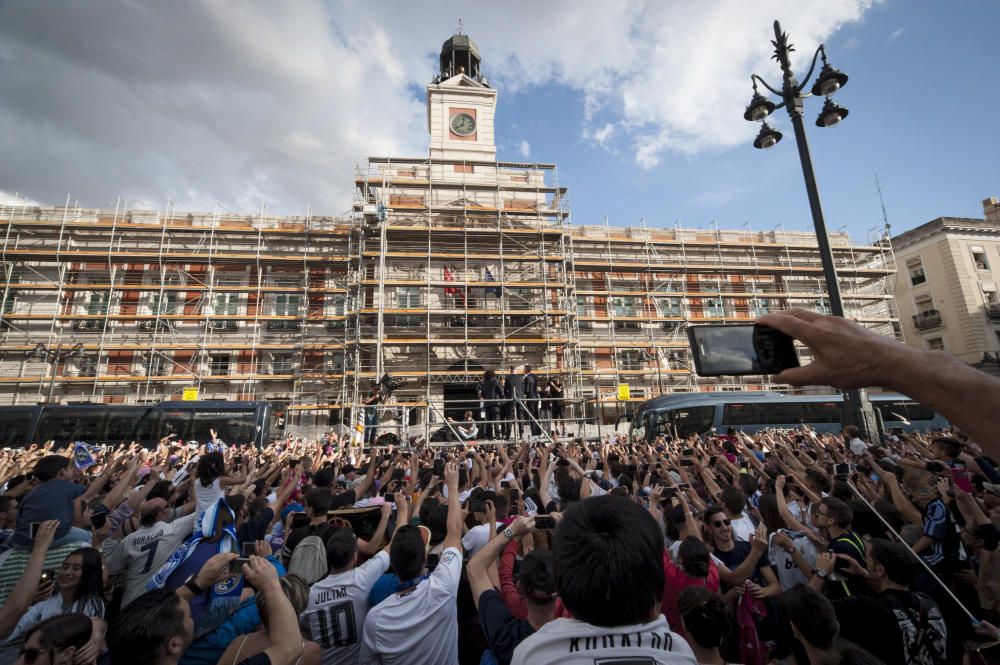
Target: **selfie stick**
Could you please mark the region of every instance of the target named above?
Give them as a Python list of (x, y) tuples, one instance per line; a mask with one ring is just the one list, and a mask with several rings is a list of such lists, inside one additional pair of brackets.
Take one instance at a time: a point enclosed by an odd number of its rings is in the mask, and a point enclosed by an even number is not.
[(934, 572), (931, 568), (903, 539), (893, 528), (889, 523), (860, 492), (853, 483), (845, 479), (845, 482), (855, 494), (875, 515), (882, 523), (885, 527), (916, 559), (926, 571), (934, 580), (947, 594), (958, 607), (968, 616), (974, 626), (978, 626), (980, 622), (962, 603), (937, 575)]

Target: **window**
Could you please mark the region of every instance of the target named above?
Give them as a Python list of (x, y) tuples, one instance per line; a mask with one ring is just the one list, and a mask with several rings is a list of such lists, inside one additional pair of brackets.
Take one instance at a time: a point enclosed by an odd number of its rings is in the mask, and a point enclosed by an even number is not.
[(396, 307), (403, 309), (417, 309), (421, 307), (421, 298), (420, 287), (409, 286), (411, 287), (396, 287)]
[(77, 368), (81, 377), (96, 377), (98, 372), (98, 359), (96, 355), (84, 355), (76, 361)]
[(277, 374), (281, 375), (290, 374), (293, 372), (293, 358), (292, 354), (286, 353), (271, 353), (271, 370), (272, 374)]
[(751, 299), (749, 303), (749, 310), (751, 315), (756, 318), (764, 315), (768, 313), (769, 309), (768, 301), (764, 299)]
[(752, 404), (726, 404), (724, 408), (723, 419), (723, 426), (729, 426), (752, 425), (756, 424), (756, 417)]
[(240, 294), (236, 293), (216, 293), (214, 299), (214, 314), (222, 316), (235, 316), (239, 314), (240, 302)]
[(643, 360), (642, 357), (642, 352), (637, 350), (623, 350), (618, 352), (618, 361), (619, 369), (628, 370), (638, 370), (642, 369)]
[(230, 372), (230, 354), (213, 354), (209, 356), (209, 369), (211, 375), (228, 375)]
[(815, 301), (814, 306), (816, 311), (822, 314), (829, 315), (831, 310), (830, 311), (829, 301), (824, 298), (820, 298)]
[(910, 279), (912, 286), (917, 286), (926, 282), (927, 281), (921, 258), (907, 260), (907, 266)]
[(277, 316), (299, 316), (299, 312), (301, 297), (299, 294), (278, 294), (275, 298), (274, 314)]
[(719, 298), (708, 298), (704, 300), (704, 315), (707, 317), (720, 318), (724, 318), (724, 312), (722, 300)]
[(927, 339), (927, 345), (928, 349), (933, 350), (945, 350), (943, 339), (944, 338), (938, 337)]
[(346, 294), (339, 293), (330, 295), (328, 302), (329, 310), (329, 315), (336, 316), (344, 316), (346, 308)]
[(827, 402), (823, 403), (806, 403), (803, 405), (805, 412), (805, 421), (809, 423), (837, 423), (841, 422), (841, 403), (833, 402)]
[(623, 297), (612, 298), (612, 304), (615, 317), (632, 317), (636, 316), (635, 299)]
[(145, 359), (144, 366), (146, 376), (155, 377), (164, 376), (168, 374), (168, 368), (169, 362), (164, 356), (158, 353), (153, 353)]
[(67, 443), (80, 440), (92, 442), (101, 440), (100, 430), (104, 415), (103, 409), (82, 409), (76, 410), (60, 409), (56, 411), (45, 410), (41, 417), (35, 435), (35, 442), (43, 442), (52, 440), (59, 444)]
[(973, 262), (975, 266), (976, 270), (987, 271), (991, 269), (986, 254), (985, 248), (981, 246), (971, 246), (970, 248)]
[(160, 316), (174, 315), (178, 313), (178, 298), (176, 292), (168, 291), (169, 292), (155, 293), (151, 294), (149, 298), (149, 306), (151, 315)]
[(681, 316), (681, 306), (679, 298), (673, 298), (659, 297), (654, 300), (659, 316), (664, 317), (677, 317)]
[(591, 305), (592, 307), (591, 299), (585, 296), (576, 296), (576, 312), (577, 316), (587, 316), (591, 315)]
[(674, 426), (679, 437), (684, 437), (693, 433), (703, 433), (707, 431), (714, 425), (716, 406), (699, 406), (687, 408), (677, 409), (670, 412)]
[(86, 314), (101, 316), (108, 314), (108, 292), (102, 291), (89, 292), (86, 303)]
[(777, 402), (775, 403), (762, 403), (756, 404), (756, 409), (759, 423), (767, 425), (786, 424), (794, 425), (803, 421), (805, 417), (804, 405), (799, 403), (787, 403)]

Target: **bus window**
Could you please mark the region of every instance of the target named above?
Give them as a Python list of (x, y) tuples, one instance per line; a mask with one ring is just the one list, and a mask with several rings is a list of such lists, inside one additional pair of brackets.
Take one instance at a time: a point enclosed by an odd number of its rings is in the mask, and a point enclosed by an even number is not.
[(25, 445), (32, 423), (34, 412), (30, 410), (18, 411), (10, 411), (4, 410), (2, 417), (0, 417), (0, 447), (21, 447)]
[(670, 424), (669, 415), (665, 410), (661, 412), (647, 414), (651, 427), (651, 440), (661, 435), (666, 436), (672, 435)]
[(135, 430), (134, 437), (136, 442), (149, 445), (157, 444), (159, 440), (158, 431), (159, 417), (159, 413), (152, 409), (148, 409), (134, 419)]
[(694, 433), (702, 433), (710, 430), (714, 423), (716, 406), (699, 406), (687, 408), (677, 409), (670, 412), (678, 437), (685, 437)]
[(934, 419), (936, 414), (931, 408), (916, 402), (908, 402), (905, 404), (906, 408), (907, 419), (912, 422), (921, 421), (929, 421)]
[(642, 441), (646, 441), (646, 434), (647, 418), (648, 414), (644, 412), (640, 412), (635, 415), (632, 421), (630, 434), (630, 438), (635, 437)]
[(256, 432), (256, 419), (254, 410), (227, 411), (223, 410), (213, 410), (209, 411), (195, 411), (190, 437), (201, 443), (207, 443), (211, 441), (210, 429), (214, 429), (219, 439), (228, 445), (253, 443)]
[(106, 412), (102, 409), (96, 409), (76, 410), (57, 407), (50, 409), (45, 409), (39, 422), (35, 437), (37, 443), (42, 443), (52, 440), (58, 445), (63, 445), (77, 441), (96, 443), (100, 442), (101, 436), (101, 427)]
[(891, 402), (879, 402), (874, 405), (881, 414), (884, 423), (895, 422), (901, 422), (908, 420), (907, 415), (906, 403), (902, 401), (893, 401)]
[(137, 414), (133, 413), (127, 413), (123, 414), (112, 412), (109, 416), (106, 431), (105, 440), (108, 444), (129, 443), (133, 440), (137, 422)]
[(724, 407), (722, 423), (724, 427), (748, 425), (756, 425), (757, 421), (753, 404), (726, 404)]
[(805, 422), (818, 424), (821, 423), (841, 423), (841, 404), (834, 402), (826, 402), (824, 403), (804, 403), (805, 417)]
[(805, 417), (804, 405), (800, 403), (780, 402), (762, 403), (755, 404), (759, 424), (767, 425), (788, 424), (797, 424), (803, 421)]
[(188, 434), (192, 413), (190, 410), (165, 410), (159, 413), (159, 435), (156, 439), (161, 439), (171, 434), (175, 434), (174, 441), (181, 440), (186, 440), (190, 438)]

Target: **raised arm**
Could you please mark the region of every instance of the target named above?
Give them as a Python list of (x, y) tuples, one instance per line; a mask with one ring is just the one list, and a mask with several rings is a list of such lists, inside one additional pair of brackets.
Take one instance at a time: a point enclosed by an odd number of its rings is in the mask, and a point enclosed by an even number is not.
[(443, 544), (443, 548), (457, 548), (461, 553), (463, 529), (462, 513), (459, 500), (458, 478), (459, 474), (457, 462), (449, 461), (445, 466), (444, 476), (448, 489), (448, 502), (447, 533)]
[(0, 638), (6, 638), (17, 625), (21, 617), (29, 608), (38, 588), (46, 553), (53, 540), (56, 530), (60, 524), (58, 520), (52, 520), (41, 523), (38, 529), (28, 561), (17, 583), (0, 610)]

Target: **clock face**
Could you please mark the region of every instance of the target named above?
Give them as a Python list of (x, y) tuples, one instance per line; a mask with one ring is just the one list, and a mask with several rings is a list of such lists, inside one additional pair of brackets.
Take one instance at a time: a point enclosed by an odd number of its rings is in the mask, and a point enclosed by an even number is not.
[(460, 136), (468, 136), (475, 132), (476, 128), (476, 121), (472, 116), (466, 113), (459, 113), (452, 117), (450, 125), (453, 132)]

